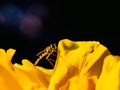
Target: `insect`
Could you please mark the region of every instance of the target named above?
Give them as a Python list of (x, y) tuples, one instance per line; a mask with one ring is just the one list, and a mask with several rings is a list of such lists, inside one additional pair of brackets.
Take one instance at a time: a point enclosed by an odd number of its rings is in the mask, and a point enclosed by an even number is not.
[(50, 55), (57, 56), (53, 53), (57, 53), (57, 48), (56, 44), (50, 44), (50, 46), (48, 46), (43, 50), (36, 55), (36, 56), (40, 56), (39, 57), (35, 62), (34, 65), (36, 66), (41, 59), (46, 56), (46, 60), (50, 62), (49, 63), (53, 66), (54, 66), (52, 62), (50, 61), (56, 61), (48, 57), (52, 56)]

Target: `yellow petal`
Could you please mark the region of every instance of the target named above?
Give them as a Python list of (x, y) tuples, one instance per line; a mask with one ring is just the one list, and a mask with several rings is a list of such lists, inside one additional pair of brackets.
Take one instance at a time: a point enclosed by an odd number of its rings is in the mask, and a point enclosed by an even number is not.
[[(99, 59), (106, 50), (106, 48), (103, 48), (99, 53), (97, 58), (97, 55), (95, 59), (94, 57), (92, 61), (91, 57), (90, 59), (87, 59), (89, 55), (90, 57), (93, 52), (94, 54), (94, 51), (98, 49), (100, 50), (99, 47), (100, 47), (100, 43), (96, 41), (88, 41), (90, 42), (83, 41), (79, 42), (73, 41), (67, 40), (69, 39), (63, 39), (65, 40), (61, 40), (58, 45), (58, 54), (56, 63), (54, 68), (53, 75), (52, 73), (50, 84), (48, 90), (57, 90), (61, 87), (70, 79), (76, 75), (79, 77), (78, 79), (81, 80), (80, 78), (82, 78), (81, 76), (85, 74), (87, 75), (87, 72), (90, 67)], [(85, 67), (85, 64), (88, 63), (88, 66)], [(79, 83), (78, 87), (79, 86), (80, 86), (81, 83)], [(96, 52), (97, 54), (98, 52), (98, 51)], [(83, 81), (79, 81), (81, 82)], [(90, 63), (92, 64), (89, 64)], [(87, 67), (89, 68), (86, 68)], [(84, 68), (86, 69), (83, 69)]]
[[(36, 88), (34, 87), (38, 88), (43, 87), (47, 88), (49, 84), (50, 78), (48, 79), (49, 76), (45, 73), (41, 71), (37, 68), (29, 61), (25, 59), (23, 60), (22, 61), (23, 65), (15, 64), (14, 65), (17, 69), (16, 68), (16, 72), (15, 72), (18, 78), (20, 78), (19, 81), (21, 84), (21, 86), (23, 86), (27, 88), (28, 88), (28, 84), (29, 86), (29, 88), (34, 88), (32, 87)], [(29, 83), (26, 85), (24, 85), (24, 83)], [(31, 83), (33, 84), (30, 84)]]
[(8, 49), (6, 53), (5, 50), (1, 49), (0, 50), (0, 64), (8, 70), (10, 70), (8, 71), (12, 73), (14, 69), (12, 64), (11, 61), (12, 58), (15, 52), (15, 50), (13, 49)]
[(8, 49), (6, 53), (8, 54), (6, 56), (8, 61), (10, 62), (11, 61), (14, 54), (15, 54), (16, 50), (9, 48), (11, 49)]
[(120, 79), (120, 75), (119, 77), (120, 73), (120, 60), (114, 56), (113, 55), (109, 55), (109, 56), (105, 58), (103, 66), (103, 69), (99, 79), (98, 79), (96, 87), (96, 90), (119, 90), (119, 89), (120, 83), (119, 85)]
[(0, 90), (23, 90), (14, 76), (9, 73), (6, 69), (7, 68), (4, 68), (1, 64), (0, 67)]

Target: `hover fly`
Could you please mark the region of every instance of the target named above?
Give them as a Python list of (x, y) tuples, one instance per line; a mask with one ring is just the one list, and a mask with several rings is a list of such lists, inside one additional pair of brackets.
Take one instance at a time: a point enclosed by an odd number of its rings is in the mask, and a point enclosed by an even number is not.
[(50, 46), (48, 46), (43, 50), (39, 52), (36, 56), (39, 56), (37, 60), (35, 61), (34, 65), (36, 66), (41, 59), (46, 56), (46, 60), (50, 62), (49, 63), (53, 66), (54, 66), (52, 62), (50, 61), (54, 61), (54, 62), (56, 61), (50, 58), (51, 55), (56, 56), (54, 53), (57, 53), (57, 48), (56, 44), (50, 44)]

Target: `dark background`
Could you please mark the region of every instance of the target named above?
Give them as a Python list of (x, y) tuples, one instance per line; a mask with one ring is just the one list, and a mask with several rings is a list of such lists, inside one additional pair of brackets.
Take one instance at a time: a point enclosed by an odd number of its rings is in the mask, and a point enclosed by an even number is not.
[[(7, 27), (4, 23), (0, 23), (0, 48), (2, 48), (6, 50), (10, 48), (16, 49), (16, 52), (14, 56), (12, 61), (13, 63), (18, 62), (16, 63), (21, 63), (21, 60), (25, 58), (30, 60), (31, 62), (35, 62), (36, 58), (37, 60), (36, 54), (47, 46), (52, 43), (58, 43), (59, 40), (67, 38), (71, 40), (82, 41), (100, 41), (101, 44), (105, 45), (109, 49), (112, 54), (116, 55), (120, 55), (120, 43), (119, 45), (120, 39), (120, 31), (119, 22), (120, 20), (119, 9), (113, 8), (82, 8), (78, 6), (76, 2), (69, 2), (69, 4), (65, 4), (62, 0), (58, 0), (54, 1), (50, 0), (40, 0), (39, 2), (34, 0), (35, 1), (30, 0), (32, 1), (1, 1), (0, 4), (1, 6), (7, 3), (11, 3), (18, 6), (24, 11), (31, 5), (36, 4), (42, 4), (48, 7), (48, 12), (47, 17), (43, 21), (42, 33), (39, 37), (35, 38), (29, 38), (29, 39), (23, 35), (22, 34), (19, 30), (20, 28), (8, 25)], [(47, 68), (51, 68), (50, 63), (44, 60), (38, 63), (40, 65)]]
[(120, 55), (120, 42), (119, 44), (120, 40), (120, 29), (119, 25), (120, 15), (119, 11), (120, 9), (116, 8), (88, 8), (88, 32), (90, 31), (89, 37), (93, 39), (98, 40), (103, 44), (108, 47), (108, 48), (111, 52), (112, 54), (116, 55)]

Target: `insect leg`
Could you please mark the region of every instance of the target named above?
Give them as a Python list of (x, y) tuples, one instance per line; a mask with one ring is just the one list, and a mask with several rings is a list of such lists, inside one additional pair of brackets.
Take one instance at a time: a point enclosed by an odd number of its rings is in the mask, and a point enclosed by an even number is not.
[(51, 51), (51, 55), (56, 56), (54, 53), (57, 53), (57, 50), (55, 48)]
[(42, 58), (39, 58), (35, 61), (34, 66), (36, 66), (41, 59)]
[(40, 54), (43, 52), (45, 51), (43, 51), (39, 53), (37, 54), (38, 57), (38, 54), (39, 54), (39, 58), (35, 61), (34, 65), (36, 66), (38, 63), (46, 54)]
[(56, 55), (52, 53), (51, 55), (56, 56)]
[(54, 66), (52, 62), (50, 61), (52, 61), (56, 62), (48, 57), (52, 54), (50, 52), (46, 58), (47, 62), (48, 60), (49, 62), (52, 66)]
[(50, 64), (54, 67), (54, 65), (51, 61), (53, 60), (49, 58), (46, 60), (48, 60)]
[(35, 56), (38, 56), (45, 52), (44, 50), (40, 52)]

